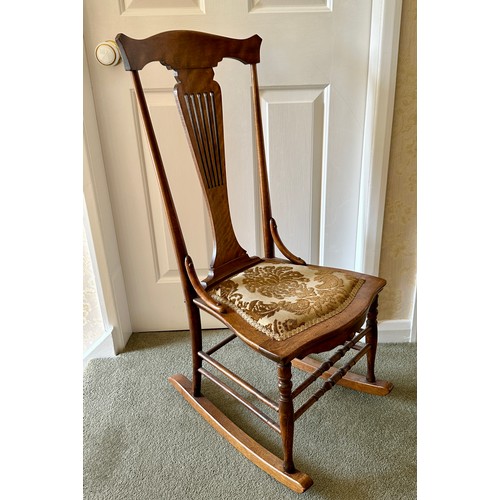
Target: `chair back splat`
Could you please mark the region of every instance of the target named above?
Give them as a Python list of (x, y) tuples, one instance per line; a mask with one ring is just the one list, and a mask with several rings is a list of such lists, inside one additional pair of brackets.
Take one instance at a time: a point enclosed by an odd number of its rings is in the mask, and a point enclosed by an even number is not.
[[(293, 458), (294, 423), (334, 386), (339, 385), (375, 395), (387, 395), (392, 389), (392, 383), (376, 379), (374, 370), (377, 341), (378, 296), (385, 285), (385, 280), (366, 274), (321, 266), (308, 265), (286, 247), (279, 235), (277, 223), (272, 215), (260, 105), (257, 65), (260, 61), (261, 38), (257, 35), (241, 40), (199, 32), (178, 30), (161, 33), (139, 41), (120, 33), (116, 38), (126, 70), (132, 73), (135, 91), (152, 154), (174, 247), (186, 304), (191, 336), (192, 380), (181, 374), (172, 375), (168, 380), (200, 414), (241, 453), (267, 473), (294, 491), (301, 493), (312, 485), (311, 477), (295, 469)], [(176, 84), (174, 92), (208, 210), (214, 242), (214, 247), (208, 277), (201, 283), (185, 243), (139, 74), (146, 64), (156, 62), (175, 72)], [(221, 87), (214, 79), (214, 68), (225, 58), (233, 58), (251, 67), (253, 114), (259, 179), (263, 240), (263, 257), (248, 255), (238, 242), (231, 219), (227, 183)], [(228, 349), (235, 339), (242, 340), (252, 355), (261, 354), (274, 362), (277, 402), (213, 357), (222, 348)], [(283, 457), (276, 456), (245, 432), (202, 393), (202, 375), (205, 383), (215, 384), (281, 436)], [(201, 309), (219, 319), (230, 331), (230, 336), (204, 351), (200, 314)], [(293, 400), (320, 379), (327, 379), (297, 410)], [(292, 367), (309, 372), (309, 376), (296, 388), (292, 387)], [(207, 368), (219, 372), (254, 398), (248, 400)], [(365, 376), (351, 373), (351, 369), (365, 356), (367, 367)], [(334, 350), (323, 363), (309, 356)], [(255, 404), (255, 399), (279, 415), (272, 417)], [(339, 367), (334, 366), (353, 350), (358, 352)], [(275, 258), (275, 248), (279, 249), (285, 259)]]

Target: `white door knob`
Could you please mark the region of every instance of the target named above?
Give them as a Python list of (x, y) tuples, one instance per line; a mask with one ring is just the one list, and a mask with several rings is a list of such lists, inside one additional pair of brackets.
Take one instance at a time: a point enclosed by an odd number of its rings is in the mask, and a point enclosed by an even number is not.
[(115, 66), (120, 62), (121, 58), (119, 50), (117, 44), (112, 40), (108, 40), (98, 44), (95, 49), (95, 56), (99, 63), (105, 66)]

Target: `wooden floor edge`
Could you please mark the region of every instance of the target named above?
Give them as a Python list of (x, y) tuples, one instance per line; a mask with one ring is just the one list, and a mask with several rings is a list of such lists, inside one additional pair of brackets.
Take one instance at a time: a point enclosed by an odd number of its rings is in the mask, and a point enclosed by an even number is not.
[[(390, 393), (393, 388), (393, 384), (391, 382), (383, 380), (378, 380), (374, 383), (367, 382), (365, 377), (351, 372), (349, 372), (336, 383), (338, 385), (374, 395), (384, 396)], [(304, 371), (311, 373), (321, 366), (321, 362), (308, 356), (300, 360), (295, 358), (292, 362), (293, 366)], [(326, 379), (335, 374), (338, 371), (334, 366), (327, 371), (323, 373), (322, 378)]]
[(203, 396), (196, 398), (192, 395), (191, 381), (181, 374), (177, 374), (167, 379), (199, 413), (229, 442), (241, 453), (257, 466), (284, 485), (297, 493), (301, 493), (308, 489), (313, 483), (311, 477), (300, 471), (290, 474), (282, 471), (282, 460), (258, 443), (241, 429), (209, 400)]

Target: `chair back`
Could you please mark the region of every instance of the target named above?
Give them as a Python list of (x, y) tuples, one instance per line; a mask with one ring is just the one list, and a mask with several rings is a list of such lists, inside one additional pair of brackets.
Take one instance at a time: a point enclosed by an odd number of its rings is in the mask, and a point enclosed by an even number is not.
[[(121, 33), (116, 38), (126, 69), (133, 73), (136, 92), (157, 172), (181, 274), (184, 272), (185, 260), (188, 255), (152, 124), (138, 72), (147, 64), (156, 61), (174, 71), (177, 83), (174, 91), (208, 209), (214, 244), (212, 260), (206, 283), (219, 281), (231, 274), (252, 265), (260, 259), (248, 256), (236, 238), (230, 214), (227, 185), (222, 100), (220, 85), (214, 80), (214, 68), (224, 58), (232, 58), (252, 66), (254, 82), (254, 106), (258, 105), (258, 87), (256, 81), (256, 65), (260, 59), (261, 38), (257, 35), (241, 40), (192, 31), (168, 31), (137, 41)], [(258, 131), (257, 136), (262, 138), (262, 125), (260, 119), (260, 108), (258, 108)], [(265, 191), (268, 192), (267, 174), (264, 175)], [(270, 208), (265, 216), (269, 222)]]

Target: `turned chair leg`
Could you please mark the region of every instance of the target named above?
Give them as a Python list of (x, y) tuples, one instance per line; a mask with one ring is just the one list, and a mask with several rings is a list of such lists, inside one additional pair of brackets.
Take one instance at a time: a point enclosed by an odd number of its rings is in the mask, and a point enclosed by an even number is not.
[(291, 363), (278, 364), (278, 370), (279, 406), (279, 417), (283, 449), (283, 467), (285, 472), (290, 473), (295, 473), (295, 468), (293, 461), (293, 444), (294, 422), (294, 412), (292, 394), (292, 380)]
[(366, 342), (370, 345), (370, 349), (367, 354), (367, 372), (366, 379), (368, 383), (376, 383), (375, 370), (375, 359), (378, 341), (378, 324), (377, 320), (378, 312), (378, 295), (377, 295), (371, 305), (367, 317), (367, 327), (369, 327), (366, 337)]
[(198, 353), (202, 348), (201, 316), (198, 307), (191, 303), (188, 306), (189, 327), (191, 336), (192, 358), (193, 377), (192, 382), (193, 397), (197, 397), (201, 396), (201, 374), (199, 371), (202, 365), (202, 360)]

